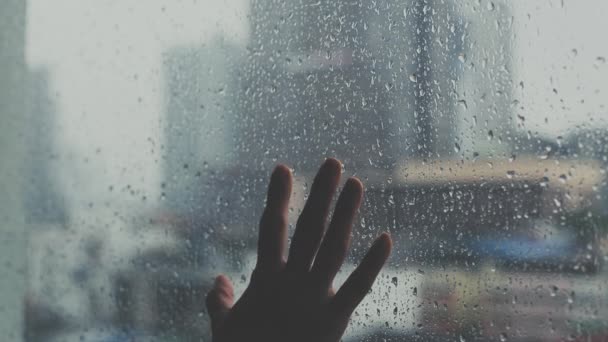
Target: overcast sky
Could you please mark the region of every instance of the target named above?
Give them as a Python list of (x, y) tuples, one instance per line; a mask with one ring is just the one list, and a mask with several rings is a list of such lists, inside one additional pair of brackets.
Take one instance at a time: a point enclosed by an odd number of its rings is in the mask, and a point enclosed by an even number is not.
[[(95, 198), (112, 186), (118, 189), (127, 185), (140, 190), (152, 203), (158, 196), (162, 136), (163, 88), (161, 59), (163, 52), (174, 46), (188, 45), (203, 46), (220, 35), (233, 43), (244, 47), (248, 33), (247, 13), (249, 8), (248, 1), (242, 0), (217, 1), (129, 0), (105, 1), (57, 0), (30, 0), (28, 8), (27, 47), (28, 61), (31, 67), (46, 67), (51, 73), (51, 91), (57, 106), (59, 134), (59, 149), (75, 161), (68, 170), (61, 170), (64, 186)], [(93, 174), (95, 181), (88, 180)]]

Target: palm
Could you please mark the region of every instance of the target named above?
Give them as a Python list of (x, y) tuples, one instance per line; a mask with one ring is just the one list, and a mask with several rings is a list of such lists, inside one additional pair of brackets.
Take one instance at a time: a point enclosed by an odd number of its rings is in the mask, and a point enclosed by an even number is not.
[(362, 262), (337, 293), (332, 289), (333, 280), (344, 260), (349, 244), (353, 220), (361, 201), (363, 189), (359, 180), (352, 178), (347, 181), (338, 201), (330, 224), (326, 232), (325, 225), (333, 195), (339, 183), (341, 165), (335, 159), (328, 159), (321, 168), (314, 181), (309, 198), (298, 221), (288, 257), (285, 262), (287, 243), (287, 214), (291, 185), (291, 174), (285, 166), (278, 166), (271, 177), (266, 208), (261, 220), (257, 264), (249, 285), (242, 297), (233, 305), (234, 297), (231, 284), (225, 276), (218, 277), (214, 288), (209, 294), (207, 302), (212, 321), (212, 334), (215, 342), (258, 341), (338, 341), (346, 328), (350, 315), (371, 287), (376, 276), (389, 255), (391, 245), (390, 238), (385, 233), (378, 238)]

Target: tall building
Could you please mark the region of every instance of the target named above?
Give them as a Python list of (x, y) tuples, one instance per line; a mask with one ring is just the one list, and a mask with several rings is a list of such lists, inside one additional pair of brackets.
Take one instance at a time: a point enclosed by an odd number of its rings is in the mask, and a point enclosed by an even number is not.
[(26, 281), (26, 236), (23, 209), (21, 170), (24, 153), (23, 143), (24, 121), (25, 53), (25, 30), (26, 2), (19, 0), (0, 0), (0, 155), (2, 159), (0, 166), (0, 191), (3, 195), (0, 199), (0, 267), (3, 275), (0, 284), (0, 333), (5, 341), (23, 341), (23, 323)]
[(386, 167), (396, 160), (396, 153), (391, 134), (395, 124), (392, 117), (394, 83), (382, 73), (388, 66), (388, 57), (374, 45), (380, 37), (374, 36), (373, 11), (361, 3), (341, 1), (321, 2), (313, 6), (301, 1), (254, 1), (251, 10), (251, 39), (248, 58), (243, 69), (244, 91), (239, 98), (238, 140), (237, 145), (241, 160), (252, 166), (261, 165), (268, 168), (278, 160), (287, 160), (300, 170), (313, 171), (323, 157), (336, 156), (352, 167)]
[[(252, 2), (250, 55), (243, 71), (246, 91), (240, 99), (240, 150), (244, 159), (254, 158), (253, 165), (263, 160), (289, 157), (295, 163), (317, 163), (319, 156), (337, 156), (352, 167), (389, 169), (400, 159), (440, 159), (460, 157), (462, 144), (472, 151), (482, 141), (484, 151), (497, 148), (496, 140), (485, 145), (486, 137), (471, 133), (471, 122), (477, 120), (485, 135), (489, 130), (510, 129), (513, 122), (510, 114), (511, 88), (509, 71), (511, 60), (509, 14), (508, 5), (500, 3), (489, 9), (479, 4), (479, 9), (458, 2), (427, 0), (393, 1), (371, 4), (358, 1), (323, 1), (313, 5), (297, 0), (285, 1), (261, 0)], [(473, 15), (483, 16), (483, 20), (476, 20)]]
[(205, 244), (203, 229), (216, 229), (221, 225), (232, 225), (238, 218), (219, 208), (234, 204), (240, 195), (233, 178), (239, 169), (234, 152), (234, 128), (236, 100), (239, 90), (239, 77), (243, 51), (226, 39), (218, 37), (202, 46), (180, 46), (169, 50), (164, 54), (163, 63), (165, 85), (164, 96), (166, 115), (163, 125), (164, 135), (163, 179), (161, 186), (164, 208), (181, 232), (194, 243), (193, 248), (199, 248), (197, 242)]
[(30, 226), (45, 230), (53, 227), (64, 227), (67, 222), (67, 209), (57, 181), (53, 161), (59, 159), (55, 141), (57, 112), (49, 93), (49, 84), (50, 80), (49, 73), (46, 69), (28, 71), (28, 78), (26, 94), (27, 98), (26, 109), (27, 114), (28, 136), (25, 163), (25, 170), (24, 174), (28, 181), (24, 185), (24, 208), (26, 220)]
[(462, 49), (458, 51), (459, 67), (462, 71), (455, 83), (452, 101), (459, 104), (455, 109), (457, 117), (454, 121), (460, 146), (464, 155), (470, 158), (474, 154), (484, 158), (510, 157), (514, 149), (525, 144), (525, 141), (518, 141), (517, 137), (527, 134), (515, 114), (518, 108), (514, 92), (522, 90), (523, 84), (515, 79), (514, 64), (518, 57), (514, 48), (514, 36), (512, 10), (510, 1), (487, 1), (468, 6), (462, 5), (457, 7), (464, 24), (462, 35)]
[[(25, 97), (24, 121), (27, 128), (24, 149), (22, 176), (24, 180), (22, 184), (23, 213), (27, 229), (27, 284), (28, 298), (24, 324), (25, 340), (44, 340), (65, 328), (65, 316), (61, 314), (62, 305), (67, 305), (68, 299), (54, 297), (56, 293), (66, 292), (70, 282), (65, 281), (66, 272), (60, 267), (68, 264), (64, 259), (66, 254), (62, 254), (63, 259), (50, 251), (56, 249), (57, 242), (73, 237), (73, 232), (68, 232), (68, 210), (63, 194), (63, 190), (58, 182), (57, 167), (63, 162), (56, 144), (57, 126), (57, 109), (51, 98), (50, 89), (51, 74), (46, 68), (40, 67), (34, 70), (27, 70)], [(63, 245), (65, 253), (71, 249)]]

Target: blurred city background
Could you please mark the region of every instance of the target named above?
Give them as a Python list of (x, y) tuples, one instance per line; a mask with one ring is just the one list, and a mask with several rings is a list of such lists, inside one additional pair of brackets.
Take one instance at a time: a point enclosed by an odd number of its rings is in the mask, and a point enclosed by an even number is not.
[(608, 45), (603, 43), (608, 5), (605, 1), (368, 0), (303, 1), (299, 0), (163, 1), (0, 0), (0, 257), (0, 334), (8, 341), (210, 341), (204, 296), (216, 274), (225, 272), (242, 292), (255, 262), (257, 227), (270, 171), (278, 161), (293, 166), (295, 181), (290, 222), (295, 222), (317, 167), (328, 156), (342, 160), (345, 174), (358, 176), (366, 185), (366, 196), (354, 234), (351, 252), (340, 279), (353, 269), (378, 233), (388, 230), (395, 241), (395, 250), (372, 291), (353, 316), (344, 341), (608, 341), (608, 208), (606, 178), (608, 167)]

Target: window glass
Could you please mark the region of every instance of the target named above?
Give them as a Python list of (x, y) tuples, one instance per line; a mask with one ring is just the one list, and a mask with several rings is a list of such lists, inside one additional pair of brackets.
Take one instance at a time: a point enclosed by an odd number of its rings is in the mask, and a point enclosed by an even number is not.
[(15, 341), (193, 341), (210, 336), (203, 298), (215, 274), (227, 273), (240, 293), (246, 285), (255, 260), (258, 223), (270, 170), (279, 161), (294, 168), (295, 182), (290, 222), (295, 222), (317, 167), (328, 156), (342, 160), (345, 174), (360, 177), (367, 191), (354, 234), (351, 252), (339, 280), (354, 268), (379, 232), (389, 231), (395, 243), (394, 252), (371, 292), (353, 316), (344, 341), (400, 341), (407, 337), (435, 341), (587, 341), (608, 339), (607, 204), (608, 114), (606, 107), (608, 45), (603, 44), (608, 5), (605, 1), (367, 0), (305, 1), (299, 0), (161, 1), (0, 0), (1, 37), (0, 78), (0, 174), (1, 270), (8, 276), (0, 296), (0, 332)]

